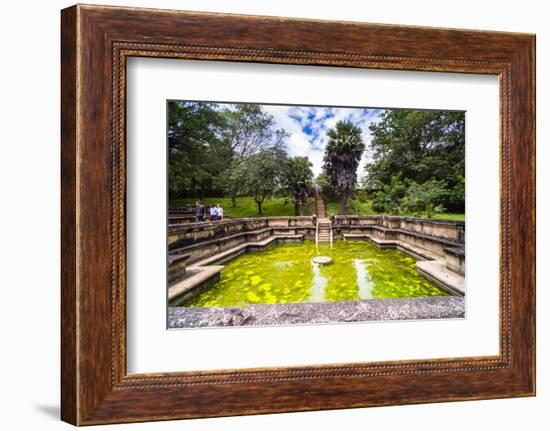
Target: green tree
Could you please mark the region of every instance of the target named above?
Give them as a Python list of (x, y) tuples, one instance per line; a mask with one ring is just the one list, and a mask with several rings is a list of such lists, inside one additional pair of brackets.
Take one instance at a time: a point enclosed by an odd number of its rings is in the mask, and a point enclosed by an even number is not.
[(389, 183), (380, 185), (378, 186), (382, 188), (375, 193), (372, 205), (372, 209), (377, 212), (395, 215), (402, 213), (401, 203), (406, 191), (406, 186), (398, 176), (392, 176)]
[(261, 106), (250, 104), (219, 104), (204, 102), (191, 102), (169, 101), (168, 106), (169, 200), (184, 197), (201, 197), (224, 194), (232, 197), (232, 202), (235, 207), (235, 198), (239, 192), (239, 177), (241, 173), (240, 166), (251, 156), (265, 149), (272, 148), (283, 148), (288, 134), (283, 130), (277, 130), (272, 116), (262, 110)]
[(262, 150), (250, 156), (233, 171), (233, 176), (238, 187), (238, 193), (253, 196), (258, 208), (258, 214), (262, 216), (262, 206), (266, 198), (273, 196), (279, 192), (283, 185), (283, 177), (285, 173), (285, 167), (287, 156), (284, 148), (276, 147), (266, 149)]
[(372, 137), (369, 154), (371, 161), (366, 166), (365, 187), (380, 189), (380, 185), (390, 185), (392, 176), (398, 176), (402, 181), (411, 180), (419, 184), (423, 184), (430, 180), (445, 181), (448, 190), (454, 189), (454, 194), (447, 194), (445, 204), (451, 211), (464, 211), (464, 207), (465, 145), (465, 116), (463, 112), (438, 111), (424, 111), (404, 109), (386, 110), (381, 115), (379, 121), (370, 126)]
[(362, 140), (361, 135), (361, 129), (348, 121), (339, 121), (335, 127), (327, 132), (328, 140), (325, 151), (323, 168), (334, 194), (340, 199), (340, 214), (346, 214), (347, 204), (348, 198), (352, 196), (354, 192), (357, 179), (357, 169), (362, 155), (365, 149), (365, 145)]
[(211, 187), (213, 177), (219, 170), (223, 160), (228, 154), (221, 138), (225, 126), (224, 119), (216, 109), (217, 105), (195, 102), (185, 102), (169, 101), (168, 106), (168, 156), (169, 190), (170, 199), (181, 197), (187, 195), (202, 197), (206, 188)]
[(282, 147), (288, 135), (284, 130), (274, 130), (274, 117), (263, 111), (259, 105), (249, 104), (238, 104), (224, 111), (223, 115), (226, 126), (223, 138), (230, 154), (225, 161), (226, 170), (220, 178), (220, 185), (232, 199), (232, 206), (236, 207), (236, 198), (239, 188), (238, 180), (242, 164), (251, 156), (268, 148), (277, 147)]
[(301, 207), (306, 201), (312, 186), (313, 177), (313, 173), (311, 169), (312, 164), (307, 157), (303, 157), (295, 156), (287, 159), (283, 180), (284, 195), (291, 197), (294, 203), (294, 212), (296, 216), (301, 215)]

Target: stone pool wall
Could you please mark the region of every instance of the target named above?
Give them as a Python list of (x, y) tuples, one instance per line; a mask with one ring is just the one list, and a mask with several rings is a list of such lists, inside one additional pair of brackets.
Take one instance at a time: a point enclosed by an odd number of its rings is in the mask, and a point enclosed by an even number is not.
[[(260, 241), (275, 235), (298, 235), (305, 239), (315, 239), (316, 219), (313, 217), (303, 217), (271, 217), (238, 219), (216, 222), (191, 223), (179, 225), (169, 225), (168, 236), (168, 248), (170, 254), (189, 254), (189, 264), (225, 251), (244, 243)], [(343, 239), (350, 234), (359, 238), (371, 236), (388, 241), (395, 240), (421, 248), (449, 261), (448, 267), (456, 272), (464, 274), (464, 222), (391, 216), (332, 216), (334, 239)]]
[(260, 241), (274, 235), (302, 235), (301, 239), (315, 239), (315, 217), (267, 217), (263, 218), (249, 218), (217, 222), (194, 223), (182, 225), (169, 225), (168, 240), (169, 254), (186, 254), (190, 255), (188, 263), (192, 263), (228, 250), (244, 243)]
[(420, 234), (429, 237), (447, 240), (458, 243), (464, 243), (465, 223), (461, 221), (442, 220), (395, 216), (373, 216), (339, 215), (333, 217), (333, 224), (336, 229), (341, 231), (354, 230), (358, 231), (370, 227), (375, 227), (397, 231)]
[[(398, 247), (407, 252), (422, 257), (422, 253), (417, 253), (414, 251), (426, 251), (433, 256), (428, 259), (437, 259), (443, 261), (447, 269), (464, 277), (465, 273), (465, 251), (464, 247), (465, 231), (465, 223), (461, 221), (439, 220), (408, 217), (390, 216), (355, 216), (336, 216), (332, 217), (334, 237), (338, 239), (347, 239), (351, 237), (358, 239), (367, 239), (374, 240), (380, 247), (395, 241)], [(413, 249), (407, 249), (410, 245)]]
[(444, 259), (448, 256), (447, 249), (464, 248), (464, 222), (458, 221), (436, 220), (407, 217), (385, 216), (333, 216), (333, 223), (334, 238), (343, 239), (350, 234), (359, 238), (363, 235), (376, 237), (385, 240), (397, 240), (426, 250)]

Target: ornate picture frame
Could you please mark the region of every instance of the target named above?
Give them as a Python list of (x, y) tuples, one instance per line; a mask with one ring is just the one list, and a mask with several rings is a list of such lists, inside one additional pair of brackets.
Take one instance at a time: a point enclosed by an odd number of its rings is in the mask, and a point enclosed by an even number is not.
[[(82, 5), (63, 9), (61, 22), (62, 212), (61, 419), (76, 425), (83, 425), (405, 404), (527, 396), (535, 395), (535, 35), (523, 34), (279, 18)], [(312, 65), (377, 69), (486, 74), (499, 76), (501, 180), (500, 213), (500, 352), (497, 356), (320, 365), (293, 367), (215, 370), (129, 375), (126, 370), (126, 107), (126, 59), (142, 57)]]

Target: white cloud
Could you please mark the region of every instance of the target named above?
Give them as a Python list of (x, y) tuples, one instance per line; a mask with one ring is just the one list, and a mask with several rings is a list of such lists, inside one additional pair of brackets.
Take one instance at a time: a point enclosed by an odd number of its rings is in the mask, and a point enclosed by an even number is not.
[[(289, 153), (293, 156), (307, 156), (313, 164), (313, 171), (315, 175), (320, 175), (322, 168), (324, 151), (327, 141), (327, 132), (336, 125), (338, 121), (351, 121), (362, 130), (362, 137), (368, 149), (372, 138), (369, 127), (372, 123), (376, 122), (381, 111), (361, 108), (341, 108), (294, 106), (262, 105), (263, 109), (274, 117), (277, 128), (283, 128), (291, 135), (288, 141)], [(358, 174), (359, 178), (363, 175), (364, 167), (367, 162), (367, 152), (366, 150), (359, 165)]]

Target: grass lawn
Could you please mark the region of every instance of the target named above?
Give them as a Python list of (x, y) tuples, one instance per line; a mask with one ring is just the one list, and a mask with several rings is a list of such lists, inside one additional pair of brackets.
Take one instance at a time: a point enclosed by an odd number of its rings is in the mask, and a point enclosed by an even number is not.
[[(376, 215), (376, 213), (372, 210), (370, 201), (362, 202), (355, 200), (348, 202), (348, 213), (358, 215)], [(339, 214), (340, 206), (340, 201), (327, 201), (326, 204), (326, 211), (328, 216), (330, 216)]]
[[(238, 197), (236, 200), (237, 206), (233, 209), (230, 198), (205, 198), (201, 201), (207, 206), (213, 203), (218, 203), (223, 207), (225, 215), (234, 218), (259, 217), (256, 203), (253, 197)], [(271, 198), (264, 201), (262, 208), (262, 216), (294, 216), (294, 207), (292, 202), (285, 203), (285, 198)], [(379, 215), (372, 210), (371, 201), (363, 202), (355, 200), (348, 204), (348, 213), (359, 215)], [(433, 215), (433, 219), (442, 219), (464, 221), (464, 214), (443, 213)], [(307, 216), (315, 214), (315, 202), (314, 198), (310, 198), (302, 208), (302, 214)], [(326, 204), (327, 216), (339, 214), (340, 203), (336, 201), (328, 201)], [(170, 203), (173, 205), (188, 204), (195, 204), (196, 198), (189, 198), (187, 199), (180, 199)]]
[(442, 219), (460, 221), (464, 221), (465, 219), (465, 214), (447, 213), (443, 213), (439, 214), (436, 214), (432, 217), (435, 219)]
[[(220, 204), (224, 211), (224, 215), (234, 218), (259, 217), (257, 205), (253, 197), (237, 197), (236, 202), (237, 206), (233, 208), (231, 198), (205, 198), (201, 201), (207, 206), (214, 203)], [(294, 216), (294, 204), (290, 201), (285, 205), (285, 198), (273, 198), (265, 200), (262, 206), (262, 216), (266, 217), (273, 216)], [(314, 199), (310, 199), (302, 209), (304, 215), (313, 215), (312, 210), (315, 208)], [(194, 204), (197, 200), (193, 198), (177, 200), (171, 203), (175, 205), (184, 204)]]

